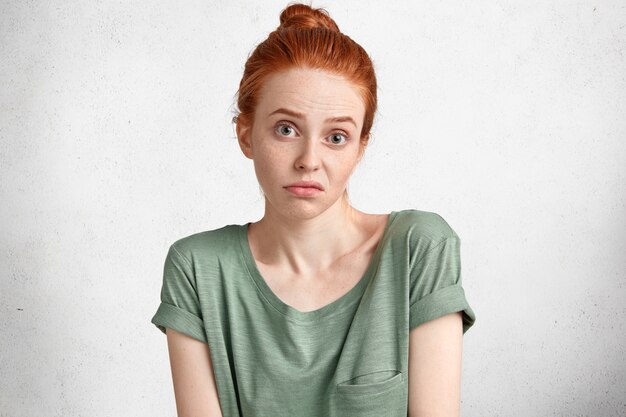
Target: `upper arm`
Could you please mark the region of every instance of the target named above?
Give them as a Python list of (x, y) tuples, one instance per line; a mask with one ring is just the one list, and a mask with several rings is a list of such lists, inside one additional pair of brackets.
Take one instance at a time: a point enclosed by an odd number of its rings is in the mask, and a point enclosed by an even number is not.
[(455, 312), (426, 322), (416, 327), (410, 332), (409, 345), (409, 379), (408, 383), (409, 397), (409, 417), (460, 417), (461, 362), (462, 356), (462, 341), (463, 333), (461, 312)]
[(178, 417), (222, 417), (208, 344), (204, 343), (185, 334), (176, 331), (168, 327), (166, 332)]

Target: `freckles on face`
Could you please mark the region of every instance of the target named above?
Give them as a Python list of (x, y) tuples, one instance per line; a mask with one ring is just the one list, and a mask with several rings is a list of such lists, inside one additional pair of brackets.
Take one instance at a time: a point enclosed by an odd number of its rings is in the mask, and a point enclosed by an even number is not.
[(292, 69), (285, 72), (274, 74), (265, 81), (256, 109), (251, 133), (252, 155), (258, 180), (267, 198), (285, 198), (283, 187), (300, 179), (318, 181), (325, 189), (323, 198), (334, 200), (342, 194), (359, 157), (360, 136), (365, 112), (363, 100), (356, 87), (344, 78), (325, 71), (309, 69)]

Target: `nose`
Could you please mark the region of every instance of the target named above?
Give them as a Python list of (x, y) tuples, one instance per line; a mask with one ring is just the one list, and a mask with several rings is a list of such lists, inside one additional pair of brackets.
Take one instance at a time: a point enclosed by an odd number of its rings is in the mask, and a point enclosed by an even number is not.
[(301, 142), (302, 148), (295, 162), (295, 166), (297, 170), (312, 171), (319, 169), (320, 163), (319, 152), (317, 148), (318, 144), (318, 141), (308, 136), (307, 138)]

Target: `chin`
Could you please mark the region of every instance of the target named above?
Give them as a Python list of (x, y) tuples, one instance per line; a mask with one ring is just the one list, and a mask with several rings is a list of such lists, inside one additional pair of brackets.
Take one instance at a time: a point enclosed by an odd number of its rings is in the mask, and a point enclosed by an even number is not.
[(270, 204), (273, 210), (283, 216), (294, 219), (305, 220), (312, 219), (325, 212), (330, 206), (319, 201), (313, 201), (310, 199), (300, 199), (300, 200), (285, 202), (278, 202), (275, 204), (267, 200), (265, 204)]

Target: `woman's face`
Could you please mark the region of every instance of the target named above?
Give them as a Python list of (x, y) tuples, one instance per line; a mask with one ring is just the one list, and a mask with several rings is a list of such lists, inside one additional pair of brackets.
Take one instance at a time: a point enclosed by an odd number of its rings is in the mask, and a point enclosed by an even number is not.
[[(325, 71), (309, 69), (291, 69), (269, 77), (261, 90), (252, 126), (247, 130), (238, 125), (238, 136), (242, 150), (247, 157), (253, 160), (257, 178), (268, 202), (273, 208), (290, 217), (309, 218), (317, 215), (340, 201), (349, 179), (361, 156), (360, 135), (365, 113), (364, 103), (355, 86), (344, 78)], [(288, 186), (298, 181), (317, 181), (323, 190), (292, 188)]]

